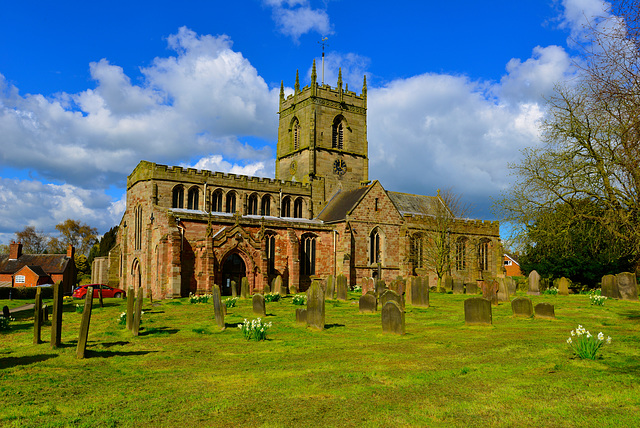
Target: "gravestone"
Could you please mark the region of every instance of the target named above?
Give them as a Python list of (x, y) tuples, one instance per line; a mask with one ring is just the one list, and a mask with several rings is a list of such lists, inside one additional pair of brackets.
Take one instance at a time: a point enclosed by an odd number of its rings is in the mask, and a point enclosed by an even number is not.
[(511, 301), (512, 310), (513, 312), (513, 316), (518, 317), (532, 317), (534, 312), (532, 303), (530, 299), (525, 297), (517, 297)]
[(99, 302), (101, 308), (104, 307), (103, 301), (103, 297), (102, 288), (99, 284), (97, 287), (98, 292)]
[(307, 326), (320, 330), (324, 330), (325, 318), (325, 296), (318, 281), (314, 280), (307, 292)]
[(336, 279), (333, 275), (329, 275), (326, 279), (325, 286), (325, 298), (329, 300), (333, 300), (335, 297), (335, 287)]
[(559, 279), (557, 284), (558, 292), (559, 295), (567, 296), (569, 293), (569, 281), (567, 278), (563, 277)]
[(620, 295), (617, 282), (615, 275), (606, 275), (602, 277), (601, 288), (601, 295), (608, 298), (612, 298), (616, 299), (620, 298)]
[(289, 292), (294, 295), (297, 294), (298, 294), (299, 290), (296, 284), (290, 284), (289, 287)]
[(534, 308), (535, 312), (535, 318), (550, 319), (555, 319), (554, 305), (547, 303), (537, 303)]
[(393, 290), (386, 290), (380, 297), (380, 306), (383, 307), (389, 301), (394, 301), (398, 303), (400, 307), (404, 310), (404, 301), (402, 295), (399, 294)]
[(336, 279), (337, 287), (337, 299), (340, 300), (346, 301), (347, 299), (347, 279), (344, 275), (340, 274)]
[(491, 302), (484, 298), (478, 297), (475, 297), (464, 300), (465, 323), (468, 325), (492, 325), (492, 313)]
[(139, 286), (137, 291), (137, 295), (135, 303), (135, 307), (133, 317), (132, 332), (134, 336), (139, 336), (139, 331), (141, 320), (143, 301), (143, 287)]
[(637, 282), (635, 274), (627, 272), (623, 272), (616, 275), (616, 279), (618, 291), (621, 299), (623, 300), (636, 301), (638, 300), (638, 295)]
[[(223, 304), (221, 300), (221, 294), (219, 286), (215, 283), (212, 288), (212, 297), (214, 308), (214, 315), (216, 323), (220, 328), (221, 330), (225, 330), (225, 313), (223, 309)], [(243, 278), (243, 281), (247, 278)]]
[(453, 281), (453, 289), (452, 287), (453, 294), (464, 294), (464, 284), (462, 279), (456, 278)]
[[(34, 314), (34, 333), (33, 344), (41, 344), (41, 331), (43, 320), (42, 300), (41, 287), (37, 287), (35, 299)], [(7, 308), (8, 312), (8, 307), (4, 306)], [(4, 314), (4, 307), (3, 312)]]
[(375, 282), (374, 278), (370, 277), (365, 279), (367, 280), (366, 284), (366, 288), (367, 289), (363, 288), (363, 294), (369, 292), (367, 291), (371, 291), (375, 293)]
[(510, 301), (508, 288), (507, 287), (506, 282), (504, 278), (497, 278), (497, 282), (498, 286), (497, 295), (497, 301), (500, 302), (508, 302)]
[(55, 349), (61, 345), (62, 320), (63, 308), (63, 291), (61, 281), (53, 284), (53, 309), (51, 331), (51, 338), (50, 342), (52, 349)]
[[(381, 312), (382, 330), (386, 333), (393, 333), (401, 335), (405, 335), (405, 313), (396, 301), (390, 300), (383, 305)], [(387, 293), (392, 292), (393, 294), (393, 291), (387, 291)]]
[(266, 312), (264, 296), (261, 294), (254, 294), (252, 298), (253, 313), (259, 316), (264, 317), (266, 316)]
[(536, 272), (538, 271), (532, 270), (534, 271), (531, 271), (528, 277), (528, 290), (527, 294), (532, 295), (540, 295), (540, 275)]
[(412, 300), (412, 289), (413, 277), (409, 277), (407, 281), (405, 281), (405, 297), (406, 301), (411, 302)]
[(474, 295), (478, 293), (478, 287), (477, 282), (471, 282), (465, 284), (466, 292), (467, 295)]
[(453, 280), (452, 276), (447, 274), (442, 278), (442, 283), (444, 287), (445, 291), (453, 291)]
[(429, 307), (429, 288), (428, 283), (429, 279), (428, 276), (419, 276), (413, 278), (411, 295), (412, 299), (411, 304), (418, 307)]
[(274, 286), (272, 292), (276, 293), (280, 295), (285, 295), (282, 285), (282, 278), (279, 274), (274, 280)]
[(375, 283), (375, 295), (379, 297), (384, 291), (388, 289), (388, 288), (384, 280), (376, 280)]
[(133, 288), (129, 287), (127, 295), (127, 304), (126, 325), (127, 329), (131, 331), (133, 328), (134, 309), (135, 293)]
[(361, 296), (359, 300), (359, 311), (362, 313), (373, 313), (377, 312), (377, 300), (375, 296), (371, 291)]
[(241, 297), (244, 298), (249, 298), (250, 294), (249, 287), (249, 285), (247, 277), (242, 277), (241, 282)]
[(78, 359), (82, 359), (85, 357), (87, 338), (88, 340), (88, 334), (92, 310), (93, 294), (93, 287), (87, 287), (87, 292), (85, 296), (85, 300), (81, 323), (79, 333), (77, 345), (76, 356)]
[(513, 277), (507, 277), (506, 276), (505, 281), (507, 287), (508, 295), (511, 296), (515, 295), (517, 290), (517, 286), (516, 282)]
[(494, 305), (498, 305), (498, 299), (497, 295), (499, 286), (497, 281), (493, 280), (486, 281), (482, 280), (480, 286), (481, 284), (483, 298), (490, 301)]
[(405, 293), (406, 284), (404, 279), (400, 276), (398, 276), (390, 285), (389, 289), (392, 290), (401, 295)]
[[(230, 282), (232, 297), (238, 297), (237, 283), (234, 281), (230, 281)], [(268, 292), (267, 290), (266, 292)]]
[(5, 319), (9, 319), (10, 317), (10, 311), (8, 306), (6, 304), (3, 308), (3, 316)]
[(49, 306), (45, 304), (43, 304), (42, 307), (42, 321), (43, 323), (48, 321), (49, 313)]
[(307, 309), (303, 308), (297, 308), (296, 311), (296, 322), (302, 324), (307, 324)]

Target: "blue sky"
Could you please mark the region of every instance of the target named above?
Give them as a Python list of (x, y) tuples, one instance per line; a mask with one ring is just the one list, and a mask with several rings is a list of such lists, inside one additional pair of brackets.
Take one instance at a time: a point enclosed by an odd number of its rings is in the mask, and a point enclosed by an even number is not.
[(80, 220), (104, 232), (119, 222), (123, 212), (126, 177), (140, 160), (272, 177), (277, 133), (277, 98), (281, 80), (290, 92), (298, 69), (303, 83), (308, 82), (312, 59), (321, 59), (320, 38), (327, 36), (325, 82), (335, 85), (339, 65), (351, 90), (361, 91), (363, 74), (367, 74), (370, 162), (370, 179), (379, 179), (388, 190), (425, 194), (450, 187), (475, 207), (474, 216), (491, 220), (490, 202), (511, 184), (507, 164), (518, 160), (521, 148), (539, 145), (538, 123), (544, 116), (544, 97), (551, 94), (555, 84), (572, 78), (576, 53), (571, 40), (579, 37), (588, 18), (606, 14), (606, 6), (596, 0), (520, 1), (402, 1), (304, 0), (174, 1), (51, 2), (46, 1), (3, 2), (0, 22), (0, 243), (7, 243), (28, 224), (48, 233), (55, 233), (55, 225), (69, 217)]

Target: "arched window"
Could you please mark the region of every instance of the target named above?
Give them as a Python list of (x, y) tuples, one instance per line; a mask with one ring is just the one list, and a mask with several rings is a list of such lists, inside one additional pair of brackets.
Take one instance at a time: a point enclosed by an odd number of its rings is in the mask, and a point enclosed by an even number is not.
[(382, 249), (381, 242), (381, 234), (377, 228), (370, 233), (370, 249), (369, 256), (370, 264), (380, 263), (382, 259), (382, 255), (381, 253)]
[(302, 275), (315, 275), (315, 267), (316, 245), (316, 241), (315, 236), (309, 235), (303, 235), (301, 240), (300, 261), (300, 267)]
[(249, 215), (257, 215), (258, 211), (257, 209), (258, 207), (258, 196), (255, 194), (250, 195), (248, 202), (247, 211), (248, 216)]
[(415, 269), (422, 268), (423, 266), (423, 238), (421, 234), (417, 233), (410, 236), (410, 261), (412, 268), (414, 275), (415, 273)]
[(267, 266), (268, 274), (273, 274), (275, 271), (275, 235), (270, 233), (265, 234), (265, 249), (267, 260)]
[(303, 218), (302, 211), (303, 206), (303, 202), (302, 198), (297, 198), (294, 202), (294, 213), (293, 217), (296, 218)]
[(261, 202), (261, 208), (260, 215), (265, 216), (270, 216), (270, 203), (271, 199), (270, 195), (264, 195)]
[(287, 195), (282, 201), (281, 210), (281, 217), (290, 217), (290, 208), (291, 202), (290, 204), (290, 199)]
[(332, 148), (343, 149), (344, 147), (344, 129), (345, 127), (343, 123), (343, 118), (339, 115), (334, 121), (332, 128)]
[(236, 211), (236, 196), (235, 192), (230, 192), (226, 195), (226, 199), (225, 212), (228, 213), (235, 213)]
[(188, 202), (187, 207), (188, 209), (197, 210), (199, 209), (199, 189), (196, 187), (194, 187), (189, 190), (188, 195)]
[(223, 212), (223, 206), (222, 202), (223, 198), (222, 197), (222, 191), (218, 189), (212, 193), (211, 210), (213, 212)]
[(489, 270), (490, 261), (489, 246), (490, 241), (486, 238), (481, 240), (478, 246), (478, 266), (481, 271)]
[(298, 119), (297, 118), (293, 120), (292, 129), (292, 142), (293, 150), (298, 150), (300, 147), (300, 135), (301, 131)]
[(184, 189), (181, 185), (177, 185), (179, 186), (174, 187), (172, 197), (172, 208), (183, 208), (184, 206)]
[(466, 269), (466, 248), (468, 239), (465, 237), (459, 237), (456, 241), (456, 270), (462, 270)]
[(137, 206), (134, 211), (135, 215), (134, 234), (134, 250), (140, 250), (142, 246), (142, 222), (143, 224), (142, 215), (142, 206)]

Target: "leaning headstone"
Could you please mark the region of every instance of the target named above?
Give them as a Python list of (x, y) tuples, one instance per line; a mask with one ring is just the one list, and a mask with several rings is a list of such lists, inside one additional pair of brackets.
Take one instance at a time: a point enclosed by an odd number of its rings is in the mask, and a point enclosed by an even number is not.
[(92, 311), (93, 293), (93, 287), (87, 287), (87, 292), (85, 296), (85, 301), (80, 328), (77, 345), (76, 356), (78, 359), (82, 359), (85, 357), (86, 345), (88, 337), (88, 333), (90, 324), (90, 320)]
[(247, 277), (242, 277), (241, 282), (241, 297), (244, 298), (249, 298), (250, 293), (249, 290), (249, 285)]
[(62, 320), (63, 306), (63, 293), (61, 281), (53, 284), (53, 310), (51, 332), (51, 339), (50, 343), (52, 348), (55, 349), (61, 345)]
[(481, 285), (483, 298), (490, 301), (494, 305), (498, 305), (498, 299), (497, 294), (499, 286), (497, 281), (493, 280), (488, 281), (481, 281)]
[(133, 330), (134, 313), (134, 309), (135, 293), (133, 288), (129, 287), (127, 295), (127, 305), (126, 322), (126, 326), (129, 331)]
[(329, 275), (326, 279), (325, 284), (325, 298), (329, 300), (333, 300), (335, 297), (335, 291), (336, 279), (333, 275)]
[(307, 292), (307, 326), (317, 329), (322, 330), (324, 329), (325, 319), (325, 296), (318, 281), (314, 280)]
[(452, 276), (447, 274), (442, 278), (442, 283), (444, 287), (445, 291), (453, 291), (453, 280)]
[(638, 293), (637, 282), (635, 274), (627, 272), (623, 272), (616, 275), (616, 280), (618, 287), (618, 291), (622, 300), (638, 301)]
[(259, 316), (264, 317), (266, 316), (266, 312), (264, 296), (260, 294), (254, 294), (252, 298), (253, 313)]
[(379, 297), (384, 291), (388, 289), (388, 288), (384, 280), (376, 280), (375, 283), (375, 295)]
[(620, 298), (620, 295), (617, 282), (615, 275), (606, 275), (602, 277), (601, 288), (601, 295), (608, 298), (612, 298), (616, 299)]
[[(230, 282), (232, 297), (236, 297), (238, 296), (237, 283), (234, 281), (230, 281)], [(270, 291), (266, 291), (264, 292), (268, 292)]]
[(492, 325), (492, 313), (491, 302), (484, 298), (475, 297), (464, 300), (465, 323), (468, 325)]
[(412, 298), (411, 303), (413, 306), (422, 307), (429, 307), (429, 286), (428, 282), (429, 280), (428, 276), (419, 276), (413, 278), (411, 289), (412, 287), (411, 298)]
[(282, 296), (283, 295), (285, 294), (282, 288), (282, 278), (279, 274), (274, 280), (274, 286), (272, 290), (273, 293), (276, 293)]
[(547, 303), (539, 303), (534, 307), (535, 314), (535, 318), (551, 319), (555, 319), (554, 305)]
[(347, 299), (347, 279), (344, 275), (340, 274), (336, 279), (337, 291), (337, 299), (340, 300), (346, 301)]
[[(383, 332), (389, 333), (393, 333), (401, 335), (405, 335), (405, 313), (396, 301), (391, 300), (382, 306), (381, 312), (382, 328)], [(389, 293), (394, 291), (388, 291)]]
[(221, 299), (221, 294), (219, 286), (215, 283), (212, 288), (212, 297), (214, 308), (214, 315), (216, 323), (221, 330), (225, 330), (225, 323), (224, 316), (225, 318), (225, 313), (223, 309), (224, 306)]
[(452, 288), (453, 294), (464, 294), (464, 284), (462, 279), (455, 278), (454, 280), (453, 278), (453, 284)]
[(528, 294), (531, 295), (539, 295), (540, 293), (540, 275), (536, 272), (538, 271), (532, 270), (534, 271), (531, 271), (528, 277)]
[(296, 311), (296, 322), (302, 324), (307, 324), (307, 309), (303, 308), (297, 308)]
[(558, 292), (559, 295), (563, 295), (565, 296), (569, 294), (569, 281), (567, 278), (563, 277), (558, 280), (557, 284)]
[(362, 313), (369, 313), (367, 312), (373, 313), (377, 312), (377, 300), (374, 294), (372, 292), (361, 296), (359, 300), (359, 311)]
[(530, 299), (525, 297), (517, 297), (511, 301), (512, 310), (513, 312), (513, 316), (518, 317), (532, 317), (534, 312), (532, 303)]
[(474, 295), (478, 293), (478, 287), (477, 282), (471, 282), (465, 284), (466, 292), (466, 294), (470, 295)]
[(135, 303), (135, 308), (134, 312), (132, 328), (132, 332), (134, 336), (139, 336), (139, 331), (141, 320), (143, 300), (143, 289), (140, 285), (138, 288), (137, 295)]
[(497, 301), (500, 302), (510, 302), (509, 293), (506, 282), (504, 278), (497, 278), (496, 282), (497, 282), (498, 286), (497, 295)]
[(37, 287), (35, 299), (34, 316), (34, 333), (33, 344), (41, 344), (41, 331), (43, 320), (42, 300), (41, 287)]
[(403, 296), (392, 290), (386, 290), (380, 297), (380, 306), (383, 307), (389, 301), (394, 301), (398, 303), (403, 310), (404, 310), (404, 302), (402, 297)]

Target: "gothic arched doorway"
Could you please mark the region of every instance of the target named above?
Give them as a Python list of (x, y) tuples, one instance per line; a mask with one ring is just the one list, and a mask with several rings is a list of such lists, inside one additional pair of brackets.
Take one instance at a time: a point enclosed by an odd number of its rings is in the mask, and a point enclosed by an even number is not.
[(238, 253), (233, 253), (227, 257), (223, 264), (222, 273), (221, 295), (232, 295), (231, 282), (235, 280), (238, 294), (239, 295), (241, 283), (241, 279), (246, 276), (246, 267), (244, 262)]

